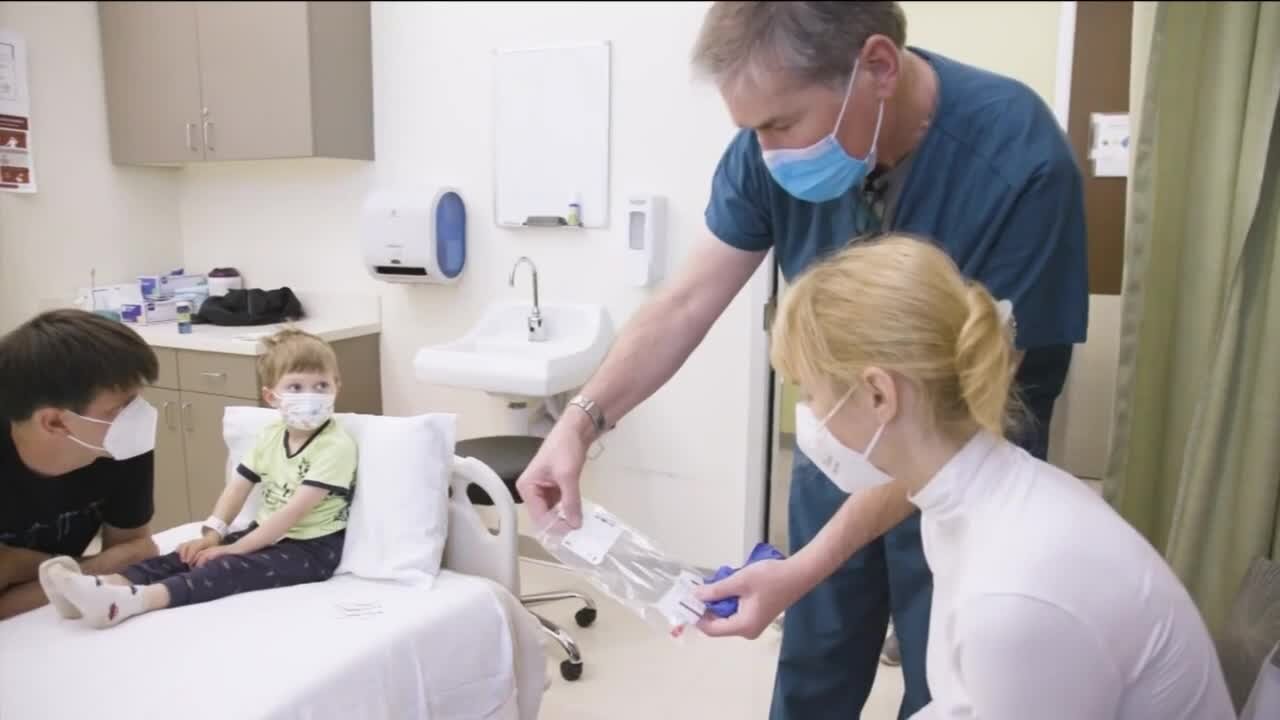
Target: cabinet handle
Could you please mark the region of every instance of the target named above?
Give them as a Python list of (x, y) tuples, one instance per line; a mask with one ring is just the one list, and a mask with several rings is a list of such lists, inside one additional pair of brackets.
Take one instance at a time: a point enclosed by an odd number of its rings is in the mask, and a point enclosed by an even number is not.
[(181, 410), (185, 427), (188, 432), (194, 432), (194, 426), (191, 413), (192, 403), (188, 402), (186, 403), (182, 403)]
[(220, 379), (218, 380), (226, 379), (227, 375), (225, 372), (202, 372), (201, 375), (206, 378), (211, 379)]
[(212, 134), (213, 122), (206, 120), (203, 124), (203, 139), (206, 150), (211, 151), (215, 150), (214, 146), (211, 140)]
[(165, 420), (166, 427), (171, 430), (177, 429), (173, 421), (172, 414), (171, 412), (173, 403), (170, 401), (165, 401), (162, 406)]
[(185, 127), (186, 145), (191, 152), (196, 152), (197, 150), (195, 145), (193, 136), (196, 123), (186, 123)]

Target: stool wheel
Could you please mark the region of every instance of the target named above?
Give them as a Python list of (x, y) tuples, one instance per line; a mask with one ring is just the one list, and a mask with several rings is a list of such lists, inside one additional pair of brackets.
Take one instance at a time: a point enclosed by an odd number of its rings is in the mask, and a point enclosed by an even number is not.
[(597, 608), (585, 607), (576, 612), (574, 617), (578, 626), (584, 628), (590, 627), (595, 621), (597, 617)]
[(561, 675), (565, 680), (571, 682), (579, 680), (582, 675), (584, 664), (580, 662), (574, 663), (568, 660), (564, 660), (560, 665)]

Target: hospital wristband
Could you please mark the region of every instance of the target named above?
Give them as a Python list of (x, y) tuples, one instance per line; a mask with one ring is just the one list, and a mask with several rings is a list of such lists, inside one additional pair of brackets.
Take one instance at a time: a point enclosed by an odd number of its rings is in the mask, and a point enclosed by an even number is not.
[(220, 539), (225, 537), (229, 531), (229, 526), (218, 517), (211, 515), (204, 523), (202, 529), (207, 529), (213, 531)]

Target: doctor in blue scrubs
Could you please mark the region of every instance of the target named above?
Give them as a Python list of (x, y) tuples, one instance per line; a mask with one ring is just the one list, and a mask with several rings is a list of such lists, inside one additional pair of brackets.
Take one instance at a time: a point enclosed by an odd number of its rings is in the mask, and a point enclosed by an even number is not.
[[(601, 368), (562, 416), (517, 485), (535, 518), (560, 503), (574, 521), (579, 515), (579, 477), (589, 444), (670, 379), (772, 248), (785, 277), (792, 279), (821, 257), (862, 236), (890, 229), (933, 238), (952, 256), (965, 274), (985, 284), (996, 298), (1012, 301), (1020, 363), (1015, 382), (1034, 420), (1016, 440), (1039, 459), (1046, 455), (1053, 404), (1064, 384), (1074, 344), (1086, 340), (1088, 293), (1082, 178), (1064, 134), (1043, 100), (1022, 83), (907, 44), (906, 18), (896, 2), (714, 2), (694, 49), (694, 65), (715, 82), (739, 130), (715, 170), (705, 217), (709, 232), (680, 275), (632, 319)], [(832, 572), (795, 597), (771, 588), (729, 627), (733, 634), (755, 636), (786, 609), (771, 719), (858, 718), (871, 689), (890, 617), (899, 640), (906, 692), (899, 716), (907, 717), (929, 702), (924, 666), (932, 581), (923, 555), (918, 512), (878, 537), (865, 537), (849, 557), (832, 559)], [(797, 452), (789, 505), (792, 552), (809, 543), (840, 507), (865, 515), (861, 527), (876, 528), (878, 519), (826, 479), (803, 454)]]

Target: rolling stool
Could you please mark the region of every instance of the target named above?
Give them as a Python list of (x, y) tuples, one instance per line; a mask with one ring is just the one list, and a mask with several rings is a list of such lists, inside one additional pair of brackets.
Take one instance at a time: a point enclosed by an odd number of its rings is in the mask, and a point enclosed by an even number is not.
[[(521, 504), (522, 500), (514, 485), (539, 449), (542, 438), (526, 436), (488, 436), (456, 442), (455, 454), (461, 457), (471, 457), (487, 465), (504, 482), (516, 503)], [(545, 632), (560, 645), (568, 657), (560, 666), (562, 676), (568, 681), (578, 680), (582, 676), (583, 662), (578, 646), (571, 636), (556, 624), (533, 611)], [(579, 600), (585, 605), (575, 613), (575, 621), (582, 629), (591, 626), (597, 618), (597, 610), (593, 601), (585, 595), (570, 591), (560, 591), (524, 595), (520, 596), (521, 604), (527, 607), (568, 600)], [(467, 490), (470, 501), (477, 505), (493, 505), (492, 500), (484, 490), (472, 483)]]

